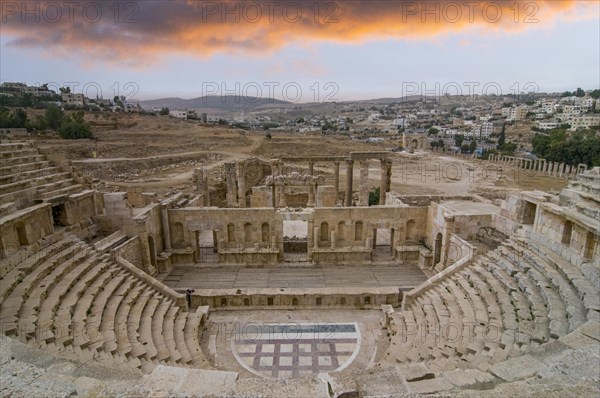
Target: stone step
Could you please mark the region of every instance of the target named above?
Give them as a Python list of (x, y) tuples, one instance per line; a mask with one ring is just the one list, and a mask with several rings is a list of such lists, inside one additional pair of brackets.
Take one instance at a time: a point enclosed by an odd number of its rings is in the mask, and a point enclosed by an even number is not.
[[(86, 343), (86, 347), (92, 343), (96, 344), (95, 349), (100, 348), (103, 341), (101, 331), (102, 324), (101, 322), (103, 313), (109, 299), (124, 282), (128, 274), (122, 271), (117, 274), (117, 276), (109, 280), (105, 285), (101, 286), (99, 291), (92, 297), (88, 297), (85, 303), (87, 307), (83, 312), (83, 318), (75, 318), (75, 324), (83, 330), (75, 334), (75, 338), (80, 337), (82, 342)], [(88, 336), (88, 331), (94, 332), (91, 340)], [(76, 339), (75, 344), (79, 345)]]
[(23, 163), (14, 165), (0, 166), (0, 175), (4, 176), (17, 175), (23, 173), (32, 171), (34, 172), (48, 168), (52, 168), (53, 167), (50, 161), (46, 160), (41, 160), (27, 163)]
[(486, 282), (490, 286), (490, 290), (495, 294), (496, 300), (499, 304), (502, 311), (502, 322), (505, 329), (514, 330), (518, 328), (514, 307), (511, 304), (511, 296), (493, 274), (488, 271), (485, 265), (476, 266), (471, 269), (478, 273), (482, 280)]
[[(161, 300), (157, 293), (153, 293), (147, 301), (143, 309), (140, 320), (139, 328), (138, 330), (140, 343), (145, 347), (147, 353), (146, 358), (150, 361), (157, 359), (159, 352), (157, 348), (158, 340), (163, 338), (159, 333), (156, 337), (156, 344), (155, 341), (155, 333), (153, 333), (153, 318), (157, 315), (156, 312), (158, 306)], [(162, 319), (157, 319), (157, 323), (162, 324)]]
[(31, 143), (25, 141), (13, 142), (5, 142), (3, 141), (0, 145), (0, 153), (17, 151), (19, 150), (31, 148)]
[[(50, 290), (64, 278), (65, 273), (69, 272), (85, 261), (88, 254), (79, 243), (71, 247), (71, 254), (64, 261), (58, 260), (51, 265), (52, 271), (44, 278), (43, 278), (31, 292), (21, 307), (19, 314), (19, 322), (27, 323), (32, 322), (36, 327), (36, 332), (40, 331), (38, 327), (38, 315), (43, 302), (46, 298), (49, 290)], [(44, 340), (52, 338), (52, 334), (49, 330), (48, 333), (44, 333)]]
[(44, 200), (49, 200), (53, 198), (72, 194), (79, 193), (84, 189), (83, 185), (79, 184), (75, 184), (66, 187), (51, 191), (47, 191), (40, 194), (39, 197)]
[(42, 155), (36, 154), (31, 155), (27, 155), (19, 157), (5, 158), (0, 159), (0, 167), (12, 166), (22, 164), (28, 163), (45, 161), (46, 157)]
[(4, 300), (13, 290), (19, 281), (21, 279), (35, 268), (51, 257), (57, 254), (62, 250), (72, 244), (75, 241), (71, 239), (65, 239), (56, 242), (32, 255), (27, 258), (18, 265), (9, 270), (2, 268), (7, 273), (0, 275), (2, 286), (0, 292), (0, 302)]
[(103, 258), (101, 262), (96, 265), (78, 280), (75, 285), (71, 288), (61, 302), (56, 314), (55, 323), (64, 328), (66, 332), (61, 333), (61, 339), (56, 343), (65, 346), (73, 345), (76, 319), (81, 323), (85, 322), (86, 315), (86, 311), (90, 308), (92, 300), (96, 293), (108, 280), (116, 275), (120, 271), (116, 268), (111, 268), (108, 259)]
[(585, 308), (577, 290), (574, 285), (569, 282), (553, 263), (547, 261), (542, 257), (537, 255), (525, 247), (522, 251), (524, 260), (528, 261), (531, 266), (536, 268), (541, 273), (547, 277), (559, 294), (565, 305), (569, 322), (569, 331), (571, 332), (584, 323), (587, 319)]
[(188, 351), (192, 357), (193, 366), (200, 368), (206, 367), (208, 363), (200, 347), (200, 338), (201, 324), (208, 311), (208, 307), (200, 307), (194, 312), (188, 313), (187, 320), (184, 330), (185, 341)]
[(144, 287), (136, 283), (133, 277), (129, 275), (125, 279), (110, 297), (106, 304), (102, 309), (101, 322), (101, 331), (104, 342), (103, 348), (104, 352), (123, 355), (127, 358), (132, 350), (130, 341), (130, 330), (131, 326), (128, 322), (128, 315), (132, 305), (142, 292)]
[[(98, 264), (102, 260), (96, 254), (92, 254), (85, 259), (85, 261), (79, 264), (66, 275), (62, 279), (47, 295), (46, 299), (41, 303), (38, 319), (38, 328), (45, 330), (49, 330), (51, 326), (58, 336), (68, 335), (68, 329), (65, 329), (65, 324), (57, 321), (56, 314), (61, 302), (68, 293), (82, 276), (86, 274)], [(51, 336), (54, 342), (55, 336)], [(47, 339), (45, 343), (50, 343)]]
[(27, 299), (31, 292), (38, 284), (45, 277), (52, 271), (52, 265), (64, 261), (68, 258), (73, 256), (75, 252), (72, 245), (67, 245), (58, 253), (47, 259), (40, 265), (32, 269), (32, 271), (22, 277), (17, 279), (17, 284), (10, 294), (2, 303), (0, 307), (0, 319), (15, 321), (18, 317), (23, 302)]
[(185, 329), (187, 318), (188, 313), (184, 311), (180, 310), (177, 314), (175, 318), (174, 325), (174, 338), (176, 345), (177, 349), (181, 356), (181, 362), (187, 365), (191, 365), (193, 361), (193, 358), (188, 349), (186, 344), (184, 331)]
[(180, 310), (177, 306), (169, 306), (169, 307), (163, 321), (162, 327), (164, 338), (165, 345), (169, 352), (170, 359), (172, 364), (181, 364), (182, 357), (180, 353), (177, 349), (177, 344), (175, 340), (174, 334), (175, 328), (175, 320), (177, 315)]
[(0, 201), (0, 217), (3, 217), (15, 212), (18, 210), (16, 203), (12, 202), (10, 202)]
[(94, 246), (98, 251), (102, 252), (106, 252), (124, 242), (129, 238), (124, 234), (122, 230), (119, 230), (114, 233), (103, 239), (95, 243)]
[(60, 183), (63, 183), (69, 177), (69, 173), (57, 173), (34, 178), (32, 179), (26, 179), (16, 182), (0, 186), (0, 194), (3, 195), (9, 193), (25, 190), (29, 188), (37, 187), (39, 190), (43, 187), (51, 187)]
[(151, 361), (149, 354), (145, 347), (140, 340), (140, 328), (142, 312), (148, 301), (152, 295), (152, 292), (148, 289), (142, 289), (139, 295), (132, 303), (129, 308), (130, 308), (127, 319), (128, 333), (128, 341), (132, 348), (131, 354), (144, 362)]
[[(167, 339), (165, 327), (165, 318), (168, 312), (173, 305), (173, 302), (169, 299), (163, 297), (158, 304), (151, 319), (151, 335), (157, 351), (157, 359), (162, 362), (167, 362), (171, 360), (171, 357), (168, 345), (164, 340)], [(143, 320), (148, 318), (143, 316)]]
[(502, 325), (502, 312), (493, 292), (491, 290), (488, 284), (483, 281), (474, 270), (473, 271), (470, 266), (468, 269), (464, 269), (461, 274), (468, 282), (473, 284), (473, 287), (481, 297), (485, 305), (487, 312), (488, 320), (491, 324), (498, 325)]
[(0, 184), (9, 184), (29, 180), (33, 180), (37, 178), (44, 177), (51, 175), (55, 175), (60, 173), (60, 169), (56, 167), (47, 167), (43, 168), (38, 168), (30, 170), (18, 171), (14, 173), (10, 173), (0, 174)]
[(32, 155), (36, 155), (40, 153), (36, 150), (36, 149), (23, 147), (23, 148), (16, 149), (16, 148), (12, 150), (4, 150), (0, 151), (0, 158), (7, 158), (22, 157)]
[(38, 186), (38, 194), (42, 194), (55, 191), (75, 185), (74, 179), (70, 178), (67, 172), (66, 178), (60, 179), (53, 181), (48, 182), (47, 184), (43, 184)]
[[(583, 303), (586, 310), (595, 310), (600, 311), (600, 297), (599, 293), (600, 287), (600, 283), (594, 279), (600, 278), (600, 270), (594, 267), (591, 262), (586, 263), (579, 266), (568, 261), (559, 255), (548, 250), (544, 253), (540, 253), (541, 257), (545, 259), (547, 263), (556, 265), (553, 267), (574, 287)], [(532, 254), (531, 249), (528, 254)]]

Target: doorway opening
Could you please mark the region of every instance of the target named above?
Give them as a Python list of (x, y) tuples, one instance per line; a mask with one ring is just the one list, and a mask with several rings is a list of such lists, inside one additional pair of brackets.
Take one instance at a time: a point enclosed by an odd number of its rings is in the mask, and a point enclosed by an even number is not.
[(393, 250), (392, 244), (393, 240), (394, 230), (389, 228), (378, 228), (373, 230), (373, 260), (381, 261), (385, 261), (392, 260)]
[(69, 225), (67, 215), (66, 208), (64, 204), (60, 204), (52, 207), (52, 214), (54, 226), (65, 226)]
[(284, 262), (308, 262), (308, 222), (305, 220), (283, 220), (283, 235), (284, 257)]
[(203, 230), (198, 232), (198, 246), (199, 250), (198, 261), (201, 263), (218, 263), (219, 259), (218, 257), (217, 242), (217, 234), (215, 230)]

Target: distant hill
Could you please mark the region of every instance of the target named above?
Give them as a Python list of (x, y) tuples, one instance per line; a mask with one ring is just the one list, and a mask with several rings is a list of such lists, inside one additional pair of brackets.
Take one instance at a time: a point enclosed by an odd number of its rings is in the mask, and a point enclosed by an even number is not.
[(142, 108), (149, 110), (155, 107), (159, 108), (166, 107), (172, 110), (177, 109), (188, 109), (210, 111), (230, 112), (241, 111), (252, 111), (256, 110), (283, 107), (292, 105), (291, 102), (273, 99), (241, 96), (240, 97), (232, 96), (206, 96), (191, 99), (173, 98), (165, 98), (152, 100), (140, 101), (139, 103)]

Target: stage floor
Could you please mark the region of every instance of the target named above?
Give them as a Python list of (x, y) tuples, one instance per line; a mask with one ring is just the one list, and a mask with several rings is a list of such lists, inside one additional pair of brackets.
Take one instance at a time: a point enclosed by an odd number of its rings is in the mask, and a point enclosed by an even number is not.
[(224, 289), (247, 288), (316, 288), (339, 287), (397, 287), (403, 290), (408, 290), (418, 285), (429, 278), (416, 266), (408, 265), (361, 265), (359, 266), (320, 266), (302, 267), (238, 268), (229, 266), (225, 267), (177, 266), (168, 274), (159, 275), (159, 279), (168, 286), (174, 289)]

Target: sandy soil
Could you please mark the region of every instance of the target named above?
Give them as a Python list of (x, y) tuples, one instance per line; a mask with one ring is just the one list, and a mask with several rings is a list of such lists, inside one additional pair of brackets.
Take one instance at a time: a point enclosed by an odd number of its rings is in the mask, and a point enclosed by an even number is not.
[[(191, 189), (192, 169), (205, 166), (211, 174), (211, 181), (222, 181), (221, 166), (224, 162), (253, 157), (267, 162), (277, 157), (345, 155), (352, 151), (376, 151), (387, 150), (398, 145), (394, 140), (381, 143), (361, 143), (344, 136), (336, 137), (295, 133), (271, 132), (273, 139), (267, 139), (264, 131), (249, 131), (202, 124), (196, 121), (183, 121), (164, 116), (116, 115), (109, 114), (88, 116), (93, 125), (95, 140), (68, 141), (53, 137), (38, 137), (38, 146), (51, 149), (52, 153), (62, 155), (72, 161), (76, 169), (94, 180), (96, 188), (107, 191), (124, 189), (128, 186), (142, 186), (149, 191), (164, 193), (174, 189)], [(503, 170), (487, 163), (446, 156), (438, 156), (427, 151), (413, 153), (393, 153), (392, 190), (402, 194), (435, 194), (458, 195), (473, 193), (491, 195), (515, 189), (559, 190), (567, 185), (565, 180), (528, 174), (514, 170)], [(371, 161), (369, 177), (370, 185), (376, 188), (380, 180), (379, 161)], [(315, 166), (316, 172), (326, 175), (328, 182), (332, 182), (333, 164), (322, 163)], [(345, 188), (345, 166), (341, 164), (340, 189)], [(358, 170), (355, 166), (354, 188), (358, 188)], [(304, 164), (288, 166), (297, 169), (306, 168)]]

